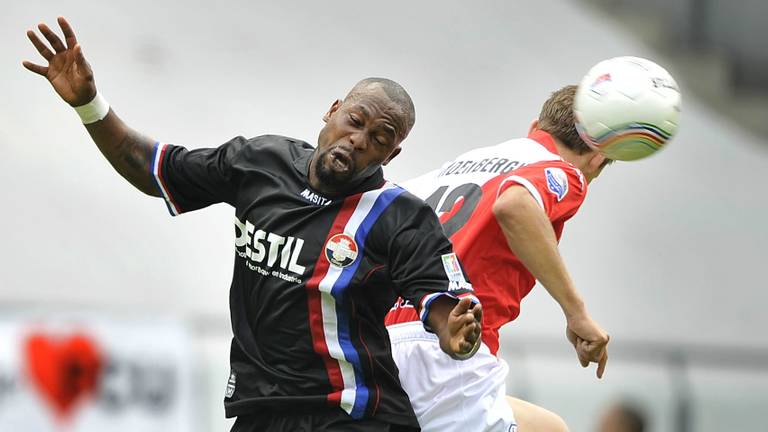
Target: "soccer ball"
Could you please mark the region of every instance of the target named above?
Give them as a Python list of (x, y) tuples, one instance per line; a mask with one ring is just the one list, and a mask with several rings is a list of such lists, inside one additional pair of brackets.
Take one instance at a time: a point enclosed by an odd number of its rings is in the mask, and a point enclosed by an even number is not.
[(575, 97), (574, 108), (577, 131), (584, 141), (612, 159), (626, 161), (641, 159), (658, 151), (676, 133), (681, 107), (681, 96), (677, 84), (667, 71), (652, 61), (636, 57), (616, 57), (601, 62), (591, 68), (578, 87)]

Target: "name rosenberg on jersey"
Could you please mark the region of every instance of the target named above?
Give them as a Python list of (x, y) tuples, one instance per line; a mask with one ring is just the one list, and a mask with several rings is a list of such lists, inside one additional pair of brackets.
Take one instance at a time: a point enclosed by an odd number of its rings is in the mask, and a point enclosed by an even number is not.
[[(303, 283), (301, 277), (305, 271), (305, 267), (297, 263), (305, 240), (291, 236), (284, 236), (258, 229), (249, 221), (243, 222), (236, 218), (235, 223), (236, 232), (235, 245), (237, 255), (246, 260), (245, 264), (251, 270), (265, 276), (276, 277), (292, 283)], [(287, 270), (287, 274), (278, 269)]]
[(483, 159), (479, 161), (469, 160), (460, 160), (452, 163), (439, 172), (438, 177), (479, 172), (497, 174), (504, 174), (521, 167), (527, 164), (520, 161), (494, 157)]

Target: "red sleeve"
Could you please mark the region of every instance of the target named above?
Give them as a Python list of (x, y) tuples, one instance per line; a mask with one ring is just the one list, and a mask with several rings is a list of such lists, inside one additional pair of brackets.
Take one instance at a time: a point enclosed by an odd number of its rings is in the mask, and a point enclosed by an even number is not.
[(561, 160), (544, 161), (524, 166), (513, 171), (509, 175), (499, 186), (497, 197), (511, 185), (519, 185), (525, 187), (537, 201), (552, 222), (567, 220), (574, 215), (584, 200), (587, 190), (587, 184), (581, 172), (572, 165)]

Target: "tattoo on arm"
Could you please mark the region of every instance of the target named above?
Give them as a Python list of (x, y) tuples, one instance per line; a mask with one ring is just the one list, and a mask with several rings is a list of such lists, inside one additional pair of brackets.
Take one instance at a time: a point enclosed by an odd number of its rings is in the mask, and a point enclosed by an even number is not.
[(121, 175), (137, 188), (148, 195), (159, 196), (151, 170), (151, 162), (154, 150), (153, 141), (141, 135), (134, 131), (127, 132), (115, 148), (114, 160), (115, 162), (115, 167)]

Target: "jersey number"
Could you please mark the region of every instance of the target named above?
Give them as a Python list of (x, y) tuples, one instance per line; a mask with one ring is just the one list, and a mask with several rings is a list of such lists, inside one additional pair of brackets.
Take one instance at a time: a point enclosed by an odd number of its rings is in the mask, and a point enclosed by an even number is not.
[[(437, 213), (443, 213), (451, 210), (459, 200), (463, 200), (459, 209), (453, 216), (443, 222), (443, 228), (445, 235), (449, 238), (464, 226), (474, 211), (482, 196), (482, 191), (480, 187), (473, 183), (468, 183), (459, 186), (449, 192), (443, 201), (443, 197), (448, 189), (448, 186), (441, 186), (424, 201)], [(442, 204), (438, 210), (438, 205), (442, 199)]]

